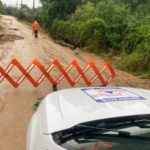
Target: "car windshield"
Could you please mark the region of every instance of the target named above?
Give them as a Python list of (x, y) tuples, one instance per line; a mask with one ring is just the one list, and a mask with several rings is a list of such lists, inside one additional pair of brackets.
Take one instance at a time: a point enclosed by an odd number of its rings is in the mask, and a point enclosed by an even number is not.
[(150, 148), (150, 116), (148, 115), (143, 115), (141, 116), (136, 116), (117, 118), (108, 119), (89, 122), (82, 124), (77, 125), (69, 129), (65, 130), (55, 133), (53, 133), (53, 137), (54, 141), (62, 147), (69, 150), (108, 150), (106, 149), (115, 150), (125, 150), (129, 149), (136, 150), (149, 150)]

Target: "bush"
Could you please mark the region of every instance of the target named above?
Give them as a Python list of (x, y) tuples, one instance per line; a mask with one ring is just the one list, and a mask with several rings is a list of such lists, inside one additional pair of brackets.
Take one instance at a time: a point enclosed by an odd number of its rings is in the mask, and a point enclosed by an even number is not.
[(95, 49), (104, 48), (105, 42), (104, 32), (105, 30), (105, 24), (104, 20), (103, 20), (99, 18), (88, 19), (82, 26), (81, 31), (80, 35), (81, 33), (81, 38), (80, 38), (82, 45), (88, 47), (90, 49)]
[(146, 57), (146, 53), (142, 53), (135, 51), (133, 53), (129, 54), (123, 54), (122, 57), (122, 61), (120, 62), (118, 62), (119, 69), (120, 68), (127, 71), (136, 72), (141, 72), (145, 71), (150, 70), (150, 63), (148, 55)]

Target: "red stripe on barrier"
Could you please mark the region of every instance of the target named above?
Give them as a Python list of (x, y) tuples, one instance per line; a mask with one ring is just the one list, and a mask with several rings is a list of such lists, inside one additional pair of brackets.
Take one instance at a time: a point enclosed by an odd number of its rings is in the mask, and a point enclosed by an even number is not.
[[(17, 88), (24, 80), (24, 79), (28, 79), (30, 82), (34, 87), (38, 87), (46, 77), (52, 85), (56, 85), (58, 84), (65, 78), (71, 86), (73, 86), (82, 78), (86, 85), (89, 86), (97, 79), (105, 86), (106, 85), (114, 78), (115, 74), (115, 72), (113, 68), (109, 62), (108, 62), (100, 69), (98, 69), (93, 61), (90, 61), (82, 70), (78, 63), (74, 60), (72, 61), (70, 65), (69, 65), (64, 69), (62, 65), (60, 64), (58, 60), (54, 60), (46, 69), (44, 67), (37, 59), (33, 60), (33, 61), (26, 69), (20, 64), (18, 60), (14, 59), (13, 59), (9, 65), (4, 69), (1, 66), (0, 69), (0, 83), (5, 79), (6, 79), (10, 82), (13, 87)], [(18, 68), (22, 73), (22, 75), (15, 81), (9, 74), (12, 69), (13, 71), (13, 68), (14, 66)], [(38, 79), (36, 81), (30, 74), (30, 73), (36, 66), (42, 73)], [(58, 67), (57, 68), (61, 73), (61, 74), (56, 80), (51, 76), (51, 72), (52, 72), (54, 67)], [(74, 80), (73, 81), (69, 75), (69, 71), (70, 72), (72, 68), (74, 68), (77, 70), (78, 74)], [(95, 75), (89, 80), (85, 73), (90, 69), (91, 69), (94, 71)], [(102, 75), (102, 73), (105, 72), (106, 69), (109, 70), (110, 75), (106, 81)]]

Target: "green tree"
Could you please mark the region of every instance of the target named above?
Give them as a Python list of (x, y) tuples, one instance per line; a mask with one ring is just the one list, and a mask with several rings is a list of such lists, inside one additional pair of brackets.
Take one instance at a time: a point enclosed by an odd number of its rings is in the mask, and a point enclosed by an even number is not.
[(144, 4), (148, 4), (150, 1), (150, 0), (122, 0), (123, 3), (128, 4), (130, 5), (133, 10), (135, 10), (139, 5)]
[(68, 15), (74, 12), (77, 6), (81, 4), (81, 0), (40, 0), (42, 4), (43, 11), (42, 13), (44, 16), (43, 20), (44, 26), (48, 28), (48, 27), (52, 25), (52, 23), (56, 18), (59, 19), (66, 19)]
[(5, 6), (5, 4), (3, 8), (4, 10), (4, 14), (9, 15), (16, 16), (17, 14), (18, 13), (16, 8), (11, 6)]
[(4, 12), (3, 11), (3, 5), (1, 1), (1, 0), (0, 1), (0, 13)]
[(30, 22), (33, 21), (33, 14), (32, 9), (29, 8), (26, 4), (22, 4), (20, 8), (20, 10), (19, 10), (16, 8), (18, 12), (16, 15), (20, 20), (25, 20)]

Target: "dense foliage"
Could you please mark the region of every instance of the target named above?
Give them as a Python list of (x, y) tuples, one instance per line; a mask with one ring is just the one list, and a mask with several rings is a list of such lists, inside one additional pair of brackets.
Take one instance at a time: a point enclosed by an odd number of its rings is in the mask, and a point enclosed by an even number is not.
[[(47, 26), (50, 33), (54, 38), (62, 40), (81, 47), (85, 47), (91, 51), (102, 52), (111, 52), (113, 56), (122, 56), (122, 61), (118, 63), (120, 67), (132, 71), (141, 71), (150, 70), (150, 1), (148, 0), (90, 0), (92, 1), (86, 0), (76, 4), (76, 9), (66, 13), (65, 18), (62, 12), (60, 16), (55, 15), (57, 16), (51, 18), (51, 13), (47, 15), (47, 20), (51, 21)], [(48, 4), (51, 6), (51, 0), (44, 1), (45, 5)], [(46, 9), (43, 10), (46, 11)]]
[[(111, 53), (111, 57), (117, 56), (121, 57), (121, 62), (119, 59), (119, 66), (124, 69), (131, 71), (150, 71), (150, 0), (40, 0), (42, 4), (41, 8), (36, 9), (36, 18), (45, 29), (56, 39), (62, 40), (64, 41), (83, 48), (84, 47), (88, 49), (97, 53), (103, 53), (101, 52)], [(32, 10), (22, 5), (22, 16), (19, 12), (20, 17), (25, 19), (29, 21), (33, 20), (32, 14)]]
[(4, 8), (3, 13), (4, 14), (15, 16), (19, 19), (21, 20), (25, 20), (31, 22), (33, 21), (33, 13), (32, 9), (30, 9), (27, 5), (23, 4), (19, 7), (21, 8), (18, 8), (10, 6), (3, 5), (3, 10)]
[(0, 13), (4, 12), (3, 11), (3, 6), (1, 0), (0, 1)]

